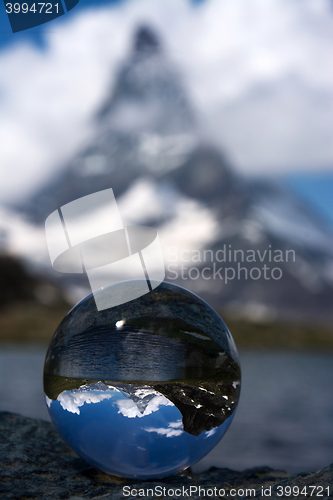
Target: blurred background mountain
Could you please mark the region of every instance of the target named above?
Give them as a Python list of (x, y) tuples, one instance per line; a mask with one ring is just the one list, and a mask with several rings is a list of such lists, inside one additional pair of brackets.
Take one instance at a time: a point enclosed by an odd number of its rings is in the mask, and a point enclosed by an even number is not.
[[(227, 437), (197, 468), (218, 465), (241, 469), (262, 464), (294, 471), (319, 469), (331, 461), (332, 440), (333, 252), (333, 143), (331, 137), (333, 114), (333, 68), (331, 64), (333, 12), (331, 0), (157, 0), (81, 0), (76, 8), (52, 23), (12, 35), (2, 4), (0, 8), (1, 118), (0, 249), (0, 408), (34, 417), (49, 418), (42, 398), (41, 375), (46, 344), (70, 307), (90, 291), (85, 275), (61, 274), (52, 269), (45, 240), (44, 221), (51, 212), (76, 198), (112, 187), (125, 225), (146, 225), (158, 228), (166, 265), (166, 280), (190, 289), (208, 301), (224, 318), (240, 348), (243, 383), (240, 407)], [(214, 263), (197, 261), (196, 256), (225, 249), (255, 252), (256, 262), (240, 262), (247, 271), (264, 266), (281, 268), (282, 278), (276, 279), (242, 279), (202, 279), (201, 271)], [(268, 251), (282, 251), (283, 261), (269, 262)], [(215, 262), (217, 269), (236, 268), (238, 262)], [(199, 268), (200, 278), (191, 280), (187, 273), (191, 267)], [(174, 281), (175, 269), (180, 274), (181, 265), (188, 269)], [(284, 259), (288, 249), (295, 253), (295, 259)]]
[[(211, 138), (183, 80), (182, 68), (176, 65), (168, 53), (157, 29), (146, 23), (135, 27), (130, 36), (132, 43), (114, 71), (111, 87), (93, 110), (85, 139), (70, 156), (52, 169), (46, 179), (36, 182), (26, 196), (10, 200), (4, 206), (2, 229), (3, 249), (13, 250), (23, 260), (31, 275), (58, 285), (67, 301), (74, 302), (89, 292), (87, 278), (81, 275), (61, 275), (50, 268), (44, 237), (44, 222), (47, 216), (59, 207), (75, 199), (109, 187), (113, 188), (124, 223), (156, 226), (162, 241), (167, 269), (166, 280), (173, 281), (197, 293), (222, 312), (239, 318), (263, 321), (282, 320), (331, 322), (333, 317), (333, 235), (329, 210), (322, 210), (299, 193), (285, 177), (246, 175), (235, 168), (222, 144), (223, 131), (220, 144)], [(263, 263), (268, 264), (268, 250), (281, 252), (283, 258), (269, 266), (281, 268), (281, 278), (246, 279), (245, 275), (253, 266), (261, 268), (258, 256), (255, 263), (243, 261), (241, 266), (247, 268), (239, 277), (226, 283), (223, 277), (190, 279), (187, 273), (192, 264), (201, 272), (208, 262), (190, 261), (194, 251), (212, 250), (214, 256), (222, 248), (264, 255)], [(189, 263), (185, 276), (175, 279), (175, 271), (183, 264), (179, 256), (183, 250)], [(251, 88), (255, 102), (267, 97), (265, 89)], [(235, 260), (221, 264), (215, 260), (216, 268), (237, 267)], [(291, 74), (281, 86), (293, 86), (295, 79)], [(288, 249), (295, 253), (287, 262), (285, 256)], [(173, 255), (178, 254), (175, 268)]]

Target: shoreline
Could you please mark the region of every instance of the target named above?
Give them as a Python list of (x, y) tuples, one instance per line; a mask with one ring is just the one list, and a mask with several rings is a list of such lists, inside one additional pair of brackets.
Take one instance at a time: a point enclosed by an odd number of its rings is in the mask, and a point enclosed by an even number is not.
[[(226, 324), (232, 335), (238, 348), (243, 349), (283, 349), (326, 350), (333, 351), (333, 325), (318, 322), (277, 320), (271, 321), (252, 321), (240, 318), (217, 309), (218, 313)], [(51, 307), (31, 302), (20, 302), (0, 309), (0, 347), (9, 344), (15, 345), (30, 344), (47, 346), (61, 321), (70, 310), (70, 306)]]

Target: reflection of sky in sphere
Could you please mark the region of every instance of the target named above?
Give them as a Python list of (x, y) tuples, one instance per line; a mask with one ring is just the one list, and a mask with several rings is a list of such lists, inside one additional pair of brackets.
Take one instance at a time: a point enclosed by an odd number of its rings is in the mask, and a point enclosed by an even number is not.
[(135, 477), (158, 477), (180, 471), (205, 456), (217, 443), (225, 433), (231, 422), (232, 418), (227, 419), (220, 427), (202, 432), (198, 437), (183, 431), (182, 416), (178, 408), (163, 395), (149, 388), (136, 389), (132, 397), (116, 388), (110, 387), (106, 390), (89, 390), (85, 385), (83, 388), (62, 392), (55, 402), (46, 398), (51, 416), (58, 429), (71, 448), (84, 458), (89, 457), (89, 462), (105, 471), (112, 470), (117, 474)]
[[(113, 475), (132, 478), (153, 479), (178, 473), (200, 460), (219, 442), (229, 427), (239, 399), (240, 371), (237, 352), (231, 336), (221, 318), (201, 299), (182, 288), (163, 282), (151, 292), (125, 304), (98, 312), (92, 296), (87, 297), (74, 307), (59, 326), (49, 346), (44, 365), (44, 390), (52, 421), (70, 447), (91, 465)], [(109, 287), (108, 293), (126, 294), (136, 282), (128, 281)]]

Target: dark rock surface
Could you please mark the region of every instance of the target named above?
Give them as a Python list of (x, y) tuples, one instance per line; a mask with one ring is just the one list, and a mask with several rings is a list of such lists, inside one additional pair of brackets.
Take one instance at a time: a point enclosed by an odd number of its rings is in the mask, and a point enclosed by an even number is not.
[[(0, 461), (1, 465), (0, 480), (0, 498), (4, 500), (18, 499), (23, 500), (29, 499), (58, 500), (63, 499), (76, 500), (83, 499), (106, 500), (135, 497), (125, 493), (134, 488), (137, 498), (187, 498), (186, 491), (190, 496), (190, 486), (212, 490), (216, 487), (216, 496), (210, 491), (206, 497), (215, 498), (296, 498), (297, 496), (282, 494), (278, 487), (297, 486), (304, 492), (298, 498), (329, 498), (333, 493), (333, 464), (320, 471), (312, 473), (301, 473), (292, 475), (285, 472), (273, 470), (267, 467), (258, 467), (241, 472), (213, 468), (203, 473), (196, 475), (189, 472), (156, 481), (130, 481), (106, 475), (92, 468), (69, 449), (50, 423), (24, 417), (14, 414), (4, 412), (0, 414)], [(205, 498), (201, 490), (201, 496), (192, 488), (191, 498)], [(230, 494), (231, 488), (242, 489), (238, 494)], [(224, 496), (219, 496), (218, 490), (223, 488), (225, 492)], [(266, 496), (262, 496), (262, 486), (266, 489)], [(242, 490), (250, 489), (248, 496)], [(158, 486), (160, 490), (153, 490)], [(267, 489), (271, 487), (271, 494)], [(178, 490), (184, 488), (184, 492)]]

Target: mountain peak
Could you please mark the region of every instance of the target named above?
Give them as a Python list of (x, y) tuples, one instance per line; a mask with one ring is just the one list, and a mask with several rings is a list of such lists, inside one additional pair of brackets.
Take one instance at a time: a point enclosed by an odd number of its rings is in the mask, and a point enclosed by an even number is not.
[(147, 26), (143, 25), (138, 28), (134, 37), (134, 51), (136, 55), (150, 55), (154, 53), (159, 53), (161, 50), (161, 46), (160, 41), (157, 35), (154, 30)]
[(120, 68), (108, 97), (97, 115), (97, 119), (102, 121), (108, 130), (136, 134), (149, 133), (166, 135), (185, 134), (194, 129), (194, 117), (181, 81), (177, 71), (167, 58), (159, 36), (153, 29), (145, 25), (140, 25), (134, 33), (132, 50)]

